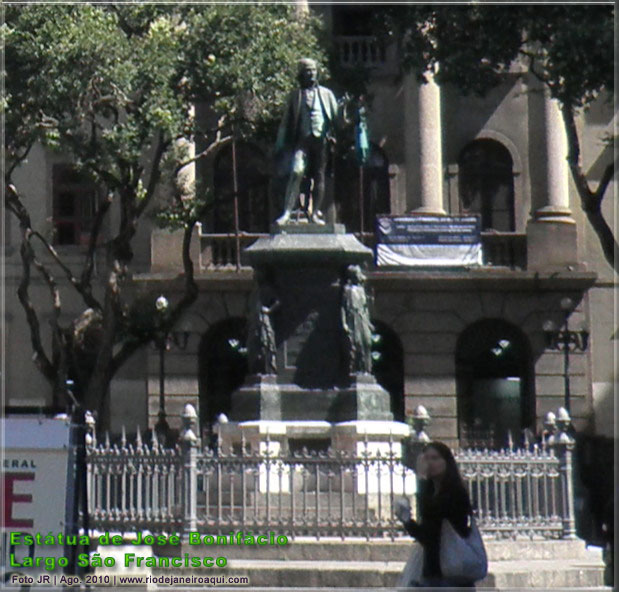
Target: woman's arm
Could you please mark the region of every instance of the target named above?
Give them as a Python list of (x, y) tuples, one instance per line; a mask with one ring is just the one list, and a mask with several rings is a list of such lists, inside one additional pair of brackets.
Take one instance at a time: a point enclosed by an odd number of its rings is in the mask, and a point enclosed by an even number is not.
[(427, 544), (429, 538), (429, 534), (426, 528), (421, 524), (412, 519), (407, 522), (403, 523), (405, 530), (422, 545)]

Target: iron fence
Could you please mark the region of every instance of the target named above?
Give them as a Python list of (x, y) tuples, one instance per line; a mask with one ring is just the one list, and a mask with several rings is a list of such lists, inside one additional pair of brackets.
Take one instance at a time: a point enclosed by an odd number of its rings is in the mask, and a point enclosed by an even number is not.
[[(155, 532), (198, 532), (206, 534), (227, 534), (231, 531), (282, 533), (292, 538), (299, 536), (328, 537), (397, 537), (406, 536), (394, 513), (394, 501), (401, 496), (413, 497), (416, 490), (415, 472), (402, 463), (402, 443), (390, 441), (382, 449), (365, 439), (353, 454), (338, 450), (292, 452), (267, 438), (252, 448), (243, 440), (237, 449), (200, 447), (194, 431), (188, 422), (175, 449), (160, 447), (155, 434), (148, 445), (137, 434), (134, 444), (128, 444), (124, 435), (119, 444), (111, 445), (108, 439), (98, 445), (92, 432), (87, 444), (88, 511), (91, 529), (125, 531), (145, 529)], [(571, 538), (575, 537), (571, 461), (572, 441), (564, 431), (551, 436), (548, 446), (498, 451), (465, 449), (457, 451), (456, 458), (476, 512), (481, 532), (499, 537)]]
[(561, 460), (556, 457), (553, 450), (544, 450), (536, 447), (532, 450), (511, 450), (497, 451), (463, 450), (458, 453), (456, 458), (473, 506), (476, 510), (477, 523), (482, 531), (500, 536), (514, 536), (521, 534), (531, 536), (540, 535), (546, 538), (561, 538), (564, 533), (564, 517), (568, 511), (566, 500), (563, 495), (562, 470)]

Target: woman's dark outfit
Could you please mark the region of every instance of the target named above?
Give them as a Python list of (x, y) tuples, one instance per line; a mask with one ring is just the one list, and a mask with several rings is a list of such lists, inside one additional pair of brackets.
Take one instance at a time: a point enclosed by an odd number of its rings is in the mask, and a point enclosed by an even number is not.
[(474, 582), (468, 579), (456, 580), (443, 577), (440, 566), (441, 527), (444, 519), (448, 520), (460, 536), (465, 537), (470, 533), (469, 519), (470, 511), (470, 505), (466, 491), (460, 486), (447, 491), (440, 491), (434, 496), (434, 485), (432, 481), (420, 480), (418, 498), (421, 521), (409, 520), (404, 526), (408, 533), (412, 536), (423, 546), (424, 556), (422, 575), (424, 579), (422, 585), (441, 587), (450, 586), (474, 589)]

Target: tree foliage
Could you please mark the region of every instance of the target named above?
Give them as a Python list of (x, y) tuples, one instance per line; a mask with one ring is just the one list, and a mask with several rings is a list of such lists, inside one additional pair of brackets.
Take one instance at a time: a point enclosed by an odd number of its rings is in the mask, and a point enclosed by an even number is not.
[(612, 232), (601, 211), (602, 200), (614, 173), (612, 161), (606, 168), (595, 189), (586, 177), (580, 158), (580, 139), (576, 122), (577, 114), (603, 95), (611, 102), (614, 97), (614, 7), (610, 5), (490, 5), (478, 3), (466, 6), (419, 5), (386, 7), (377, 11), (377, 23), (382, 33), (399, 43), (404, 69), (417, 72), (422, 79), (427, 72), (434, 72), (438, 82), (455, 84), (463, 93), (485, 94), (504, 80), (504, 75), (516, 65), (545, 85), (551, 96), (559, 101), (566, 130), (569, 152), (566, 157), (586, 215), (597, 235), (608, 263), (618, 271), (617, 255), (618, 247)]
[[(235, 134), (259, 134), (271, 129), (286, 94), (295, 82), (296, 62), (301, 55), (312, 55), (325, 62), (318, 44), (319, 23), (311, 18), (295, 18), (294, 8), (284, 5), (179, 5), (78, 3), (70, 5), (6, 5), (3, 32), (5, 47), (5, 92), (2, 103), (5, 121), (5, 206), (19, 221), (22, 237), (20, 250), (23, 270), (18, 295), (27, 317), (36, 365), (50, 383), (58, 401), (64, 396), (67, 377), (76, 381), (76, 392), (86, 408), (100, 408), (114, 374), (138, 348), (152, 338), (155, 327), (150, 331), (133, 319), (136, 308), (129, 289), (136, 233), (146, 214), (156, 208), (172, 212), (168, 218), (183, 228), (184, 292), (173, 304), (164, 329), (169, 330), (198, 295), (189, 247), (194, 224), (204, 205), (199, 196), (189, 199), (178, 178), (189, 162), (207, 157)], [(99, 197), (82, 267), (77, 273), (45, 233), (33, 223), (30, 208), (38, 208), (20, 188), (15, 171), (24, 165), (36, 143), (60, 152), (97, 185)], [(44, 311), (34, 303), (31, 293), (32, 273), (38, 274), (49, 290), (52, 313), (52, 342), (46, 345), (38, 319)], [(78, 317), (67, 320), (63, 294), (66, 285), (80, 296), (84, 309)], [(200, 130), (194, 114), (194, 104), (206, 106), (215, 124)], [(189, 141), (201, 147), (194, 157), (187, 148)], [(99, 279), (94, 278), (96, 260)]]

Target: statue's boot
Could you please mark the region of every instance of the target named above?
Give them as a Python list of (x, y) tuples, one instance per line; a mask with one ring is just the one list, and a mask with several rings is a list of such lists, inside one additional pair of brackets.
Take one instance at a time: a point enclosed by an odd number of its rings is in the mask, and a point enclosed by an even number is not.
[(287, 210), (285, 210), (282, 215), (278, 218), (277, 217), (276, 223), (277, 225), (282, 226), (286, 224), (290, 219), (291, 213), (291, 211)]
[(287, 223), (290, 219), (291, 213), (298, 199), (302, 176), (292, 174), (287, 185), (286, 191), (284, 212), (282, 214), (276, 221), (277, 225), (281, 226)]
[(314, 184), (314, 189), (312, 198), (312, 214), (310, 219), (312, 223), (319, 225), (325, 225), (320, 208), (324, 199), (324, 180), (320, 180)]
[(320, 211), (321, 210), (316, 210), (312, 212), (311, 218), (311, 222), (318, 225), (325, 225), (325, 222)]

